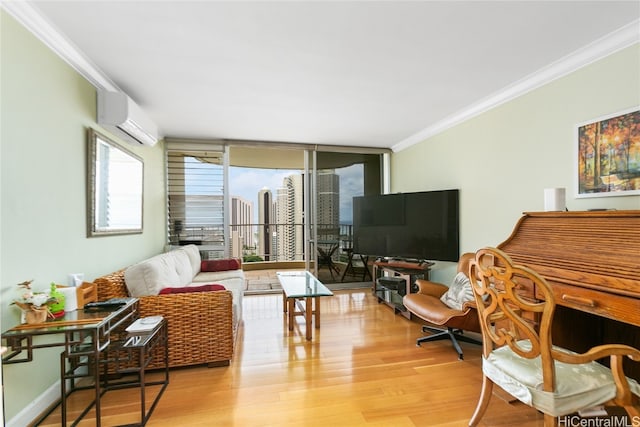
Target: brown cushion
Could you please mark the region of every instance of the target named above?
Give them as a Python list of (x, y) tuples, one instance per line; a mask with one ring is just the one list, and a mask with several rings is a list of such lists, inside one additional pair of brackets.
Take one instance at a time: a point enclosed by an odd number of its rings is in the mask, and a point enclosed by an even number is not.
[(432, 296), (414, 293), (406, 295), (403, 299), (403, 303), (409, 311), (418, 317), (424, 320), (437, 325), (442, 325), (446, 323), (454, 317), (465, 315), (464, 312), (453, 309), (447, 306), (438, 298)]

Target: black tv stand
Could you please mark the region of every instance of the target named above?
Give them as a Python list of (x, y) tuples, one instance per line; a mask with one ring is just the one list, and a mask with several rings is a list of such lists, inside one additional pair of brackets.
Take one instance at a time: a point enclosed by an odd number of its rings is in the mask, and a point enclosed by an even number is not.
[(430, 263), (430, 265), (434, 265), (432, 263), (427, 260), (414, 258), (396, 257), (378, 257), (375, 262), (397, 262), (410, 264), (421, 265), (426, 263)]
[(411, 319), (411, 314), (404, 306), (402, 302), (402, 297), (409, 293), (415, 292), (415, 281), (418, 279), (429, 279), (429, 273), (433, 262), (422, 261), (410, 262), (403, 260), (388, 259), (386, 260), (377, 260), (373, 266), (373, 286), (372, 290), (378, 299), (378, 303), (384, 303), (393, 308), (396, 314), (400, 313), (405, 317)]

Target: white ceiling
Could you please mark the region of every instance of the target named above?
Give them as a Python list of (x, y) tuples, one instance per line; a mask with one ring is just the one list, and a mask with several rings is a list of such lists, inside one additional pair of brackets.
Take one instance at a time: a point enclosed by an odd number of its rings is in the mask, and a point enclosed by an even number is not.
[[(630, 1), (284, 1), (49, 1), (29, 2), (92, 63), (139, 104), (158, 125), (163, 135), (182, 138), (233, 139), (395, 148), (406, 146), (455, 119), (472, 115), (474, 110), (497, 104), (508, 95), (534, 87), (535, 76), (590, 48), (624, 26), (634, 34), (639, 33), (640, 1)], [(572, 61), (574, 68), (590, 60)], [(563, 73), (557, 71), (547, 79)]]

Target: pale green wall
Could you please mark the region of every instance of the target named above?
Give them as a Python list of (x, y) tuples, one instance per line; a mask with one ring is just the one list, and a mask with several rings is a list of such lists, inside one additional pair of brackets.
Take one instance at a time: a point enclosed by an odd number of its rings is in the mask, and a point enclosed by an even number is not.
[[(391, 166), (392, 192), (402, 192), (459, 188), (461, 208), (460, 217), (460, 236), (461, 252), (474, 251), (484, 246), (499, 244), (508, 237), (522, 212), (544, 210), (543, 189), (555, 187), (565, 187), (567, 192), (567, 209), (572, 210), (585, 210), (595, 208), (640, 209), (640, 196), (586, 198), (576, 199), (574, 186), (575, 156), (575, 125), (596, 118), (640, 105), (640, 44), (636, 44), (542, 87), (406, 149), (392, 155)], [(431, 278), (445, 282), (453, 277), (453, 267), (439, 263)]]
[[(8, 306), (16, 294), (16, 283), (32, 278), (36, 289), (46, 288), (51, 281), (67, 283), (67, 273), (83, 272), (88, 281), (162, 251), (165, 243), (165, 208), (164, 159), (162, 143), (153, 148), (126, 146), (144, 159), (145, 176), (144, 211), (144, 233), (140, 235), (86, 238), (86, 127), (96, 127), (95, 88), (4, 12), (0, 12), (1, 49), (0, 68), (0, 144), (0, 192), (1, 198), (0, 215), (0, 329), (6, 330), (19, 322), (18, 309)], [(60, 349), (36, 351), (34, 362), (4, 366), (5, 412), (7, 421), (38, 396), (59, 377), (58, 369)]]

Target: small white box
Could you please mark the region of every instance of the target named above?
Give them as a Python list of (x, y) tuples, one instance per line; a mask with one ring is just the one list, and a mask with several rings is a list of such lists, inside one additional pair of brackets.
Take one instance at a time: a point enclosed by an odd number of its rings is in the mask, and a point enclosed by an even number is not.
[(549, 188), (544, 190), (544, 211), (566, 211), (566, 195), (565, 188)]

